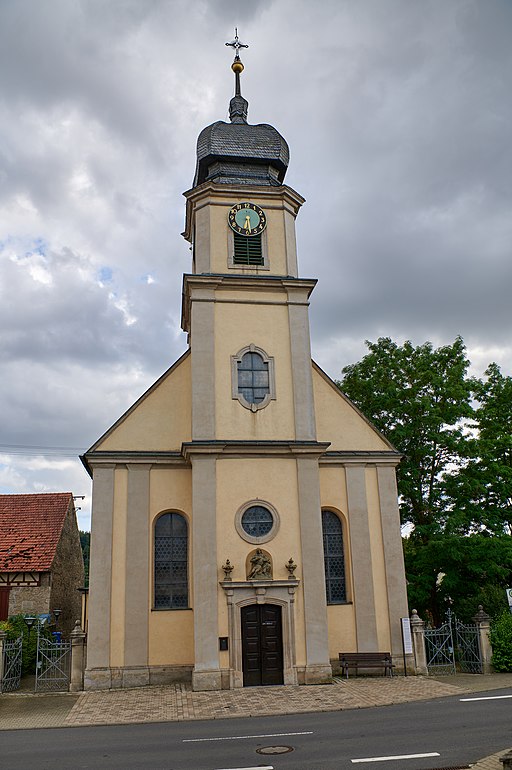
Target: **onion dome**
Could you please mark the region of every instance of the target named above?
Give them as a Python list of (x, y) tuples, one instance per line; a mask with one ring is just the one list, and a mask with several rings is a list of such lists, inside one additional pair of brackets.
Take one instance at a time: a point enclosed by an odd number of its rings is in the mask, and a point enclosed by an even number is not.
[(283, 183), (289, 161), (289, 149), (285, 140), (273, 126), (266, 124), (251, 125), (247, 123), (248, 101), (241, 95), (240, 76), (244, 68), (238, 54), (238, 48), (243, 47), (235, 36), (235, 43), (225, 44), (234, 46), (237, 54), (231, 68), (235, 74), (235, 96), (231, 99), (229, 109), (230, 123), (218, 121), (207, 127), (199, 134), (197, 145), (197, 162), (193, 187), (208, 181), (222, 184), (278, 186)]

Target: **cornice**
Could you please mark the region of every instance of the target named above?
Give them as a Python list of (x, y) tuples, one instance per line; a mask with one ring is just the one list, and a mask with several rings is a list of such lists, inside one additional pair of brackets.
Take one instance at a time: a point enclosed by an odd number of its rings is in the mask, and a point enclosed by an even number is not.
[(182, 447), (182, 454), (185, 459), (191, 459), (195, 456), (204, 455), (247, 457), (268, 456), (311, 457), (317, 458), (324, 454), (329, 446), (330, 442), (302, 441), (222, 441), (213, 440), (209, 441), (201, 441), (183, 442)]
[(294, 589), (298, 587), (301, 582), (297, 579), (284, 578), (284, 579), (248, 580), (244, 581), (225, 580), (219, 581), (219, 585), (225, 590), (230, 590), (257, 589), (290, 588)]
[(185, 467), (190, 467), (189, 462), (185, 459), (180, 451), (92, 451), (80, 456), (80, 460), (91, 477), (93, 476), (92, 471), (96, 468), (112, 468), (127, 467), (128, 465), (170, 467), (178, 466)]
[[(204, 273), (194, 274), (183, 274), (181, 328), (188, 333), (190, 329), (190, 302), (230, 302), (237, 301), (247, 304), (254, 304), (259, 300), (242, 300), (220, 299), (215, 296), (215, 291), (219, 289), (237, 289), (245, 291), (250, 290), (264, 292), (286, 293), (286, 297), (278, 302), (284, 305), (307, 305), (311, 294), (317, 283), (317, 279), (307, 278), (295, 278), (290, 276)], [(265, 304), (269, 304), (269, 300), (264, 300)]]
[(180, 451), (92, 451), (80, 456), (80, 460), (91, 477), (94, 468), (117, 468), (132, 465), (155, 467), (183, 467), (190, 468), (192, 457), (206, 455), (240, 457), (278, 456), (297, 457), (311, 457), (318, 458), (324, 455), (330, 445), (330, 442), (302, 441), (240, 441), (202, 440), (183, 443)]
[(357, 451), (340, 451), (332, 450), (324, 453), (320, 459), (320, 465), (354, 466), (355, 465), (363, 466), (368, 465), (375, 465), (398, 466), (403, 456), (402, 454), (396, 451), (379, 450)]
[(187, 241), (192, 242), (191, 226), (192, 222), (192, 211), (201, 200), (208, 198), (226, 199), (226, 205), (232, 205), (233, 199), (240, 199), (245, 200), (251, 197), (263, 199), (267, 202), (274, 201), (280, 201), (289, 205), (296, 216), (300, 207), (304, 204), (305, 200), (299, 193), (287, 185), (283, 185), (275, 187), (271, 186), (245, 185), (234, 185), (216, 184), (212, 182), (206, 182), (183, 193), (186, 200), (186, 216), (185, 229), (182, 235)]
[(246, 287), (276, 290), (282, 287), (293, 290), (308, 290), (308, 296), (313, 290), (317, 283), (317, 279), (311, 278), (297, 278), (290, 276), (275, 275), (218, 273), (183, 273), (183, 285), (192, 285), (213, 287), (216, 288), (223, 285), (248, 288)]

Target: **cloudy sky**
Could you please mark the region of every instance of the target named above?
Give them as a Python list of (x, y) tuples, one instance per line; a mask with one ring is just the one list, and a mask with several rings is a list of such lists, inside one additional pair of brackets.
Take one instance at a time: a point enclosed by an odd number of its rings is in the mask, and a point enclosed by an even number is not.
[(477, 375), (494, 359), (511, 375), (512, 277), (512, 0), (254, 0), (250, 3), (211, 0), (0, 0), (0, 492), (70, 491), (84, 496), (79, 525), (88, 528), (91, 483), (77, 458), (187, 348), (180, 326), (181, 274), (190, 270), (190, 252), (183, 238), (184, 192), (193, 182), (196, 137), (204, 126), (226, 117), (233, 86), (232, 51), (224, 46), (238, 25), (240, 39), (251, 46), (243, 55), (242, 91), (249, 102), (249, 123), (268, 122), (277, 127), (290, 144), (291, 160), (286, 182), (307, 198), (297, 223), (301, 275), (320, 279), (310, 305), (313, 357), (333, 377), (365, 353), (364, 340), (386, 335), (400, 341), (447, 343), (462, 334)]

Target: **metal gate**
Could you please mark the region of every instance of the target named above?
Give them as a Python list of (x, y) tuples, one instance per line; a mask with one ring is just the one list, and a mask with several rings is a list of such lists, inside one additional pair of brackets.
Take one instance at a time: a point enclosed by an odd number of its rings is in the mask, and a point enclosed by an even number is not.
[(450, 619), (437, 629), (425, 629), (425, 642), (428, 673), (435, 675), (446, 675), (455, 674), (455, 662), (452, 629)]
[(459, 670), (464, 673), (483, 673), (482, 659), (480, 645), (480, 637), (478, 625), (468, 625), (464, 624), (455, 617), (455, 641), (456, 657)]
[(425, 642), (428, 673), (435, 675), (446, 675), (455, 674), (458, 669), (462, 673), (483, 673), (479, 629), (477, 625), (467, 625), (458, 620), (449, 609), (447, 616), (447, 621), (437, 629), (425, 629)]
[(41, 636), (38, 636), (36, 665), (35, 692), (62, 691), (67, 691), (69, 688), (71, 657), (71, 641), (51, 641)]
[(0, 680), (0, 693), (11, 692), (19, 689), (20, 685), (22, 666), (22, 636), (17, 639), (9, 641), (4, 641), (3, 650), (3, 676)]

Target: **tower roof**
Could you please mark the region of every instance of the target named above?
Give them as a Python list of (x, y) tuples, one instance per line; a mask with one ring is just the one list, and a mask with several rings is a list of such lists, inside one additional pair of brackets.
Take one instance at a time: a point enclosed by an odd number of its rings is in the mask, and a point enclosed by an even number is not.
[(218, 121), (203, 129), (198, 137), (196, 170), (193, 187), (199, 185), (206, 181), (211, 181), (223, 184), (252, 184), (268, 186), (280, 186), (283, 182), (289, 162), (289, 149), (285, 140), (273, 126), (266, 124), (251, 125), (247, 123), (248, 101), (241, 95), (240, 76), (244, 68), (239, 56), (239, 47), (247, 47), (240, 43), (236, 33), (234, 43), (226, 43), (234, 48), (236, 53), (232, 68), (235, 75), (235, 93), (230, 102), (230, 123)]

